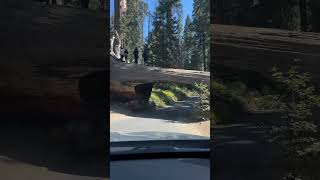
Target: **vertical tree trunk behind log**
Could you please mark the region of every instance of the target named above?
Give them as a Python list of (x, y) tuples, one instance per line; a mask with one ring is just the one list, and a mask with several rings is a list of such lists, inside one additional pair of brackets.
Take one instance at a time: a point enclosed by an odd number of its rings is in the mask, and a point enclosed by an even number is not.
[(301, 31), (304, 32), (308, 31), (308, 24), (307, 9), (307, 4), (306, 0), (299, 0), (300, 14), (301, 27)]
[(81, 0), (81, 8), (88, 8), (89, 6), (89, 0)]
[(120, 32), (120, 0), (115, 0), (114, 3), (114, 28), (119, 34)]
[(211, 23), (222, 24), (224, 23), (223, 3), (223, 1), (221, 0), (214, 0), (213, 3), (213, 7), (212, 9), (211, 7), (213, 16), (211, 20), (212, 21), (214, 21)]

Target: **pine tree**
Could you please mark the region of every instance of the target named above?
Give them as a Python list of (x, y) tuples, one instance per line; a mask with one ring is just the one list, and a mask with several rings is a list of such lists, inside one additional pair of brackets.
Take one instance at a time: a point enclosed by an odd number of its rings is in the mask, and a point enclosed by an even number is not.
[(209, 0), (194, 0), (193, 7), (193, 23), (194, 39), (193, 43), (194, 47), (192, 55), (191, 65), (192, 64), (194, 68), (199, 69), (204, 69), (202, 70), (207, 71), (209, 70), (208, 66), (209, 62), (209, 44), (210, 46), (209, 29), (210, 21), (209, 8), (207, 5), (209, 4)]
[(173, 15), (173, 11), (174, 9), (178, 9), (181, 5), (179, 0), (173, 0), (171, 1), (166, 1), (167, 5), (165, 6), (167, 6), (166, 11), (167, 9), (166, 16), (166, 33), (167, 45), (169, 54), (169, 58), (171, 66), (176, 68), (179, 66), (180, 62), (180, 36), (179, 23), (179, 19)]
[(110, 18), (110, 27), (109, 32), (113, 32), (114, 30), (114, 19), (113, 14)]
[(181, 30), (181, 17), (180, 17), (182, 9), (181, 0), (160, 0), (154, 16), (153, 25), (154, 28), (152, 32), (152, 37), (150, 45), (151, 54), (151, 58), (155, 65), (159, 67), (167, 67), (176, 68), (180, 66), (181, 62), (181, 38), (180, 34)]
[(153, 26), (154, 28), (151, 34), (150, 45), (151, 56), (150, 58), (153, 63), (153, 65), (161, 67), (164, 66), (165, 62), (167, 58), (166, 55), (167, 55), (166, 51), (164, 34), (164, 22), (165, 20), (163, 8), (162, 9), (160, 4), (156, 9), (156, 10), (153, 21)]
[(184, 32), (183, 33), (183, 37), (182, 58), (184, 61), (183, 63), (183, 67), (186, 69), (192, 69), (191, 65), (192, 47), (193, 38), (192, 29), (192, 22), (190, 17), (188, 15), (185, 22)]

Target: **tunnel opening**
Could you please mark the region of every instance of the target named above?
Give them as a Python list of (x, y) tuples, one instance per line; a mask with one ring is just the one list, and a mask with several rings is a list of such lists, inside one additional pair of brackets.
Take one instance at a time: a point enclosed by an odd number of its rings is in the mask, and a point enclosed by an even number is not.
[(107, 71), (99, 71), (91, 73), (90, 73), (80, 78), (78, 86), (79, 90), (80, 99), (87, 103), (98, 105), (102, 106), (106, 104), (107, 100), (106, 101), (107, 89), (107, 84), (108, 80), (107, 77)]
[(150, 97), (149, 101), (154, 103), (157, 106), (161, 106), (159, 107), (165, 106), (169, 106), (179, 101), (183, 101), (189, 98), (190, 97), (194, 97), (199, 96), (198, 91), (199, 90), (195, 84), (178, 83), (174, 82), (170, 82), (164, 81), (166, 82), (160, 82), (154, 83)]
[[(105, 148), (106, 143), (109, 138), (109, 134), (107, 131), (107, 120), (106, 116), (107, 112), (106, 110), (107, 106), (107, 97), (106, 97), (108, 89), (107, 88), (107, 71), (95, 71), (97, 72), (90, 73), (80, 78), (78, 85), (79, 91), (79, 95), (82, 102), (82, 105), (85, 110), (88, 117), (80, 121), (71, 122), (71, 128), (68, 129), (72, 131), (73, 135), (74, 149), (78, 151), (79, 149), (83, 148), (91, 148), (103, 150), (107, 150)], [(95, 145), (91, 143), (95, 140)], [(86, 141), (86, 143), (83, 142)]]

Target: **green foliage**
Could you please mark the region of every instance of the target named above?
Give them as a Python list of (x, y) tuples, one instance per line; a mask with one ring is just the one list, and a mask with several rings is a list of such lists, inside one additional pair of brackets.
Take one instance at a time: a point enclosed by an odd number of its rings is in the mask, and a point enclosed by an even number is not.
[(184, 62), (183, 63), (185, 69), (189, 69), (189, 66), (191, 62), (191, 57), (192, 41), (192, 37), (193, 37), (191, 28), (191, 24), (192, 22), (190, 17), (188, 15), (185, 22), (185, 25), (183, 33), (182, 42), (183, 40), (182, 49), (182, 57)]
[(211, 95), (213, 103), (212, 110), (214, 119), (212, 120), (216, 123), (224, 123), (236, 120), (237, 119), (247, 110), (245, 104), (241, 99), (241, 96), (237, 96), (234, 90), (232, 89), (231, 89), (221, 82), (216, 81), (212, 81), (211, 84)]
[(150, 59), (153, 65), (160, 67), (165, 67), (176, 68), (181, 66), (181, 23), (182, 5), (180, 0), (160, 0), (153, 18), (153, 26), (154, 28), (151, 34), (151, 37), (149, 41), (150, 49), (151, 53), (150, 54)]
[(302, 180), (304, 179), (299, 176), (295, 175), (291, 173), (289, 173), (285, 175), (281, 180)]
[(210, 111), (210, 94), (209, 87), (205, 84), (202, 83), (198, 84), (196, 82), (195, 87), (195, 89), (196, 87), (199, 98), (199, 103), (196, 107), (196, 111), (201, 115), (201, 117), (208, 119), (210, 119), (211, 112)]
[(171, 102), (176, 102), (178, 100), (174, 93), (168, 90), (162, 90), (164, 91), (160, 91), (164, 94), (164, 96), (169, 98)]
[(265, 95), (258, 97), (254, 97), (254, 104), (255, 108), (253, 109), (260, 110), (264, 111), (262, 110), (270, 111), (279, 110), (278, 104), (280, 103), (280, 97), (278, 95), (274, 95), (268, 94), (269, 95)]
[(248, 88), (243, 82), (239, 81), (236, 81), (232, 82), (226, 83), (227, 90), (228, 88), (230, 92), (238, 101), (243, 103), (243, 107), (245, 107), (246, 111), (254, 112), (257, 111), (276, 111), (279, 109), (277, 105), (279, 101), (279, 97), (266, 87), (264, 89), (260, 90), (252, 88)]
[(152, 94), (155, 94), (167, 105), (173, 104), (175, 102), (172, 96), (171, 97), (172, 93), (168, 93), (168, 91), (165, 93), (163, 90), (159, 89), (154, 89), (152, 92)]
[(173, 83), (158, 83), (154, 85), (154, 86), (150, 100), (160, 107), (163, 107), (167, 105), (173, 104), (174, 102), (181, 101), (188, 97), (189, 96), (198, 96), (198, 92), (200, 92), (194, 87), (187, 87), (184, 85), (180, 85)]
[(222, 81), (217, 79), (211, 82), (211, 93), (213, 105), (214, 120), (218, 123), (224, 123), (236, 120), (240, 118), (243, 114), (247, 112), (268, 111), (278, 111), (279, 109), (278, 105), (280, 100), (280, 98), (271, 87), (266, 86), (261, 89), (254, 88), (250, 88), (243, 82), (237, 78), (232, 80)]
[(197, 95), (197, 91), (196, 87), (187, 85), (178, 85), (180, 84), (165, 82), (167, 83), (158, 83), (154, 86), (156, 89), (169, 90), (174, 93), (178, 100), (182, 100), (189, 96), (193, 96)]
[[(306, 9), (307, 19), (307, 31), (319, 32), (320, 23), (319, 22), (319, 13), (320, 5), (319, 0), (261, 0), (257, 1), (249, 0), (242, 0), (240, 1), (227, 2), (227, 6), (233, 7), (227, 14), (223, 11), (218, 12), (215, 18), (219, 19), (219, 23), (226, 24), (234, 24), (246, 26), (257, 27), (278, 28), (298, 31), (303, 30), (303, 23), (301, 23), (301, 19), (305, 19), (301, 16), (300, 7), (300, 2), (305, 1), (307, 7), (301, 7)], [(223, 0), (215, 0), (216, 4), (213, 5), (223, 4)], [(253, 4), (253, 2), (258, 2), (257, 4)]]
[(156, 106), (158, 101), (160, 105), (161, 103), (161, 107), (172, 104), (177, 101), (178, 101), (178, 99), (176, 95), (170, 90), (157, 89), (153, 89), (152, 94), (153, 95), (154, 95), (160, 99), (160, 101), (156, 99)]
[(180, 68), (200, 70), (209, 70), (208, 66), (209, 62), (209, 47), (210, 43), (209, 34), (209, 0), (194, 0), (193, 9), (194, 7), (192, 18), (194, 19), (193, 22), (189, 16), (186, 19), (184, 31), (182, 25), (182, 7), (181, 0), (160, 0), (153, 18), (153, 29), (148, 40), (148, 44), (150, 47), (150, 60), (152, 64), (159, 67)]
[(225, 122), (235, 120), (239, 116), (245, 112), (266, 111), (275, 111), (279, 109), (277, 105), (279, 101), (279, 97), (272, 92), (269, 88), (265, 87), (264, 89), (260, 90), (248, 88), (246, 84), (239, 80), (235, 80), (226, 82), (220, 82), (216, 80), (211, 82), (211, 90), (214, 103), (214, 111), (217, 122)]
[(194, 0), (193, 5), (193, 12), (192, 16), (193, 20), (192, 28), (194, 33), (193, 37), (193, 41), (192, 43), (193, 45), (191, 63), (193, 68), (201, 71), (201, 67), (205, 71), (209, 70), (208, 66), (209, 62), (209, 50), (210, 46), (209, 29), (210, 25), (209, 4), (209, 0)]
[(226, 95), (228, 91), (227, 92), (227, 88), (223, 84), (216, 81), (212, 81), (211, 84), (213, 93), (217, 94), (218, 95)]
[(150, 100), (150, 102), (154, 102), (156, 106), (161, 107), (165, 107), (166, 105), (166, 104), (156, 93), (152, 92), (150, 98), (149, 102)]
[(189, 96), (192, 96), (193, 94), (193, 92), (182, 86), (183, 87), (179, 86), (173, 86), (170, 88), (170, 92), (171, 91), (174, 93), (178, 100), (182, 100)]
[(183, 36), (183, 42), (182, 53), (182, 57), (184, 61), (183, 64), (185, 69), (192, 69), (191, 62), (192, 52), (193, 44), (192, 46), (193, 39), (192, 22), (190, 17), (188, 16), (187, 16), (184, 29)]
[[(92, 10), (107, 10), (107, 0), (89, 0), (88, 8)], [(67, 6), (75, 8), (81, 8), (81, 0), (58, 0), (56, 1), (57, 5)]]
[(89, 3), (89, 8), (95, 10), (102, 8), (104, 7), (101, 7), (101, 0), (90, 0)]
[(302, 73), (298, 71), (297, 67), (291, 67), (286, 73), (280, 72), (278, 68), (272, 68), (273, 76), (281, 88), (280, 100), (278, 106), (282, 110), (284, 122), (274, 127), (272, 133), (273, 136), (272, 141), (280, 145), (289, 160), (296, 160), (306, 162), (311, 158), (315, 159), (320, 157), (320, 143), (317, 122), (312, 117), (314, 110), (320, 106), (320, 98), (311, 82), (311, 77), (309, 73)]

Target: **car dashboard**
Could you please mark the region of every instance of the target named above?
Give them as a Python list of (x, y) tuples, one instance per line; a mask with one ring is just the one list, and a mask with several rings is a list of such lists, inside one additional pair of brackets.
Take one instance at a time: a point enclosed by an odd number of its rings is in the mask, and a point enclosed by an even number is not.
[(135, 180), (140, 180), (144, 179), (149, 180), (181, 180), (179, 179), (188, 180), (210, 180), (210, 159), (188, 158), (178, 158), (176, 159), (152, 159), (140, 160), (118, 161), (111, 161), (111, 176), (112, 180), (128, 180), (126, 179)]
[(151, 180), (181, 180), (179, 179), (188, 180), (210, 180), (210, 153), (208, 141), (176, 141), (164, 142), (158, 141), (150, 142), (142, 144), (132, 142), (131, 144), (123, 143), (127, 145), (123, 145), (120, 143), (111, 143), (111, 151), (110, 174), (111, 180), (140, 180), (144, 179)]

